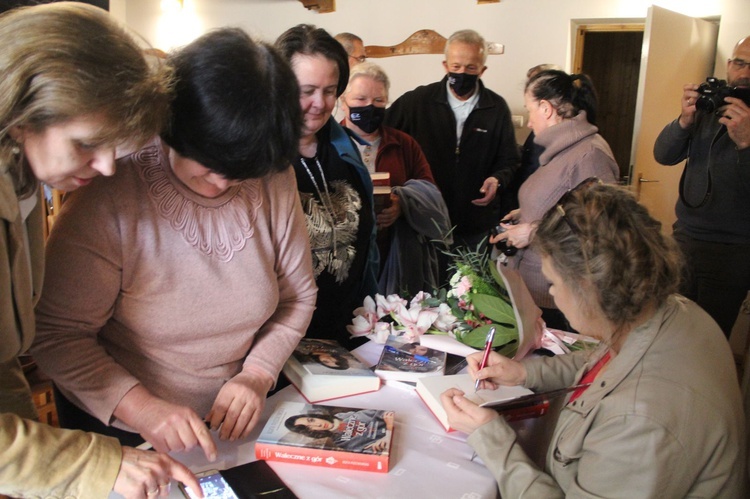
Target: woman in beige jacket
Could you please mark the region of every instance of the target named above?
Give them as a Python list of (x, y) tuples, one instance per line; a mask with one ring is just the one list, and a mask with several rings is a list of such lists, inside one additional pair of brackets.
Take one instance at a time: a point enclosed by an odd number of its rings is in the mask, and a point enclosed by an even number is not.
[(468, 440), (496, 477), (502, 497), (745, 497), (745, 434), (741, 399), (732, 354), (717, 324), (696, 304), (676, 294), (680, 273), (680, 260), (673, 239), (661, 235), (661, 227), (627, 191), (616, 187), (587, 183), (563, 196), (543, 217), (531, 243), (541, 252), (543, 270), (556, 304), (577, 331), (600, 338), (600, 347), (563, 356), (513, 361), (495, 354), (485, 369), (479, 370), (477, 358), (470, 358), (470, 372), (486, 386), (521, 384), (539, 392), (590, 382), (589, 387), (571, 393), (557, 421), (543, 470), (538, 468), (518, 445), (515, 433), (496, 412), (475, 406), (456, 389), (445, 392), (442, 399), (452, 426), (471, 434)]
[(39, 181), (66, 192), (87, 184), (94, 176), (114, 173), (115, 148), (126, 140), (140, 142), (162, 129), (169, 105), (168, 78), (150, 68), (134, 39), (101, 9), (77, 3), (58, 3), (15, 10), (0, 16), (0, 140), (0, 288), (0, 493), (16, 497), (41, 496), (103, 497), (112, 489), (130, 498), (167, 495), (170, 476), (199, 487), (189, 470), (166, 455), (123, 447), (114, 439), (53, 428), (37, 422), (29, 388), (16, 357), (30, 347), (35, 331), (33, 308), (40, 295), (43, 261), (42, 211)]

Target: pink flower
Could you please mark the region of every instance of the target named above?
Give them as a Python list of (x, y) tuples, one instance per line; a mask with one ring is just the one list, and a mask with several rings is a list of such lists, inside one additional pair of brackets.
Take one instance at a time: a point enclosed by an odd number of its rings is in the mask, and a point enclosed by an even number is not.
[(372, 333), (379, 318), (377, 314), (375, 301), (369, 296), (364, 299), (363, 306), (355, 309), (353, 313), (355, 317), (352, 319), (352, 324), (347, 326), (347, 329), (353, 337), (370, 335)]
[(447, 332), (452, 330), (456, 325), (458, 319), (453, 315), (450, 306), (445, 303), (441, 303), (438, 308), (438, 315), (437, 319), (433, 322), (433, 327), (441, 331)]
[(370, 322), (367, 318), (361, 315), (359, 315), (353, 318), (352, 324), (346, 326), (347, 330), (351, 335), (353, 337), (367, 336), (373, 332), (374, 326), (375, 324)]
[(418, 305), (408, 308), (402, 304), (395, 313), (394, 317), (396, 321), (403, 326), (404, 336), (407, 341), (415, 341), (421, 335), (431, 328), (432, 324), (438, 316), (437, 310), (432, 308), (423, 308)]
[(410, 303), (411, 308), (412, 307), (416, 305), (421, 307), (422, 302), (432, 297), (431, 296), (430, 294), (423, 291), (420, 291), (418, 294), (413, 297)]
[(467, 276), (463, 276), (458, 283), (456, 287), (456, 296), (461, 297), (469, 293), (471, 289), (471, 282)]
[(372, 297), (368, 296), (364, 300), (362, 307), (359, 307), (353, 311), (353, 315), (364, 317), (369, 323), (374, 324), (381, 316), (377, 316), (378, 313), (375, 302)]
[(392, 294), (386, 297), (377, 293), (375, 297), (377, 305), (377, 313), (379, 318), (390, 314), (395, 311), (401, 306), (406, 306), (408, 302), (396, 294)]
[(390, 335), (394, 334), (393, 328), (391, 323), (379, 322), (375, 324), (375, 325), (372, 339), (377, 343), (385, 344), (387, 340)]

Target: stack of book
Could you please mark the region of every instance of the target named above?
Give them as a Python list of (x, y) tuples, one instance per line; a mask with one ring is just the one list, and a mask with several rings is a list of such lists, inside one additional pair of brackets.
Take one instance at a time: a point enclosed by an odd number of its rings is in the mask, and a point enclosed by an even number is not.
[(331, 399), (379, 390), (380, 385), (380, 379), (377, 375), (342, 346), (333, 340), (311, 339), (303, 338), (283, 367), (282, 372), (304, 397), (308, 402), (315, 403)]
[(374, 208), (376, 216), (384, 209), (391, 206), (391, 200), (390, 195), (391, 193), (390, 172), (372, 172), (370, 173), (374, 189)]

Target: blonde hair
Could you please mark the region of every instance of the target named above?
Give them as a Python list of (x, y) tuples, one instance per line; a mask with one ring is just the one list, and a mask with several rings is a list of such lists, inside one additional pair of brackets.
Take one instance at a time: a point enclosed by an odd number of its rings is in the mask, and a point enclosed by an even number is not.
[(646, 208), (638, 203), (632, 193), (621, 187), (610, 185), (596, 185), (586, 188), (573, 189), (546, 213), (536, 229), (532, 245), (543, 255), (550, 258), (555, 269), (567, 284), (583, 298), (585, 288), (593, 291), (599, 308), (607, 319), (617, 327), (631, 324), (648, 305), (661, 306), (671, 294), (676, 293), (680, 284), (682, 259), (680, 251), (672, 238), (661, 233), (661, 223), (651, 217)]
[(370, 77), (375, 81), (383, 84), (385, 89), (386, 99), (388, 99), (390, 84), (389, 78), (380, 65), (368, 62), (363, 62), (351, 69), (350, 75), (348, 80), (349, 84), (342, 97), (346, 95), (349, 91), (351, 82), (358, 77)]
[(12, 150), (17, 146), (8, 134), (13, 127), (22, 126), (36, 132), (74, 118), (94, 114), (103, 117), (105, 123), (98, 139), (105, 143), (117, 144), (127, 141), (139, 145), (160, 132), (165, 125), (169, 108), (170, 80), (168, 72), (162, 65), (150, 66), (141, 48), (130, 34), (99, 8), (75, 2), (61, 2), (15, 9), (0, 16), (0, 152), (0, 164), (9, 169), (15, 178), (17, 194), (21, 195), (33, 189), (36, 181), (28, 164)]

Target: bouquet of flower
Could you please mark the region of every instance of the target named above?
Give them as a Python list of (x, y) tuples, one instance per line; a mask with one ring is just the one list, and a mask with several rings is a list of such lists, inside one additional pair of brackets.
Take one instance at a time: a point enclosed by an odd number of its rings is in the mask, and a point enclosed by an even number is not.
[(451, 267), (452, 274), (448, 289), (442, 289), (433, 293), (420, 292), (409, 301), (396, 294), (385, 296), (379, 294), (365, 299), (363, 306), (355, 310), (352, 325), (346, 327), (352, 336), (368, 336), (377, 342), (384, 343), (389, 335), (403, 335), (407, 341), (416, 341), (421, 334), (440, 334), (449, 335), (459, 341), (475, 348), (483, 349), (488, 330), (494, 326), (496, 330), (492, 348), (502, 347), (499, 352), (507, 356), (513, 356), (519, 344), (519, 334), (515, 315), (508, 293), (494, 264), (485, 252), (458, 249), (450, 255), (453, 259)]

